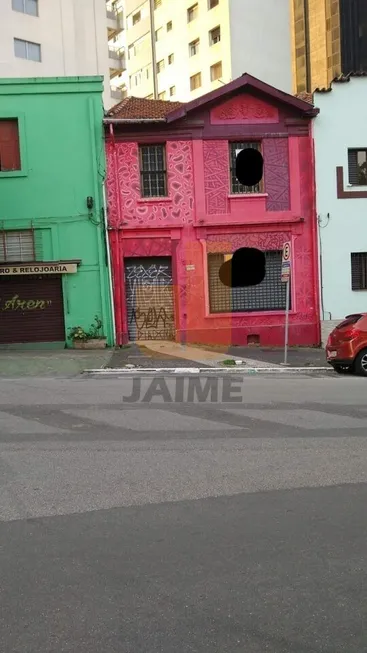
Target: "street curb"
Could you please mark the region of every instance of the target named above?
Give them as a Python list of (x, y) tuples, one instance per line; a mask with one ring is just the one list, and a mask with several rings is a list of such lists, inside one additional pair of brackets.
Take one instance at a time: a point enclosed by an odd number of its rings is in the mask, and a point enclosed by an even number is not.
[(226, 373), (232, 374), (277, 373), (283, 374), (288, 373), (311, 372), (333, 372), (332, 367), (248, 367), (232, 366), (234, 367), (187, 368), (132, 368), (90, 369), (84, 370), (83, 374), (91, 375), (110, 376), (114, 376), (124, 374), (134, 374), (138, 373), (149, 374), (155, 373), (180, 374), (197, 374)]

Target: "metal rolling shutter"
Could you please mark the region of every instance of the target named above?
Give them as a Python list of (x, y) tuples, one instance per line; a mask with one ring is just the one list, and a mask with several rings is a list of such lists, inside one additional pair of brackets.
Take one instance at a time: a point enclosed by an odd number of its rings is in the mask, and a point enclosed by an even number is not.
[(173, 340), (175, 336), (172, 278), (172, 266), (170, 257), (160, 258), (135, 258), (125, 259), (125, 286), (128, 321), (128, 333), (130, 341), (145, 340)]
[(7, 344), (39, 342), (65, 341), (65, 331), (62, 288), (61, 275), (32, 275), (30, 276), (12, 276), (0, 278), (0, 344)]

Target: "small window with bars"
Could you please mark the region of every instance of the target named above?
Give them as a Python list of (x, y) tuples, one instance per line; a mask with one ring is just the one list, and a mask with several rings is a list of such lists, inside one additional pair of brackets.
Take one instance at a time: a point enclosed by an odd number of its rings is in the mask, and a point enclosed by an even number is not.
[(348, 160), (349, 180), (349, 184), (356, 186), (367, 186), (367, 148), (365, 149), (348, 149)]
[(165, 145), (161, 144), (154, 145), (144, 145), (140, 146), (140, 163), (141, 185), (141, 193), (142, 197), (163, 197), (167, 196), (167, 177), (166, 164)]
[(353, 291), (362, 290), (367, 290), (367, 252), (360, 252), (356, 253), (351, 253), (351, 277), (352, 289)]
[(231, 288), (224, 286), (219, 277), (219, 271), (223, 263), (232, 256), (220, 253), (208, 254), (208, 273), (209, 295), (210, 313), (228, 313), (272, 311), (281, 311), (286, 309), (286, 284), (281, 281), (282, 250), (273, 250), (264, 252), (266, 260), (266, 277), (259, 285), (243, 288)]
[(33, 230), (25, 230), (21, 231), (0, 231), (0, 262), (5, 263), (9, 262), (18, 263), (37, 260), (36, 248), (36, 244)]
[(231, 194), (238, 194), (259, 193), (263, 192), (263, 181), (254, 186), (244, 186), (237, 180), (236, 173), (236, 158), (240, 151), (247, 148), (252, 148), (261, 152), (261, 142), (250, 141), (248, 142), (233, 142), (229, 143), (230, 165)]

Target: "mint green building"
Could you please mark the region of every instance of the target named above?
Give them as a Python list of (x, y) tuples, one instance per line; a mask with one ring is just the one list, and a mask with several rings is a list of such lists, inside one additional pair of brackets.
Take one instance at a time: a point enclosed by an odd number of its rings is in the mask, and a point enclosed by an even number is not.
[(0, 79), (0, 347), (71, 347), (69, 329), (78, 325), (88, 330), (96, 317), (102, 321), (102, 330), (109, 346), (114, 344), (112, 297), (104, 195), (105, 157), (103, 130), (103, 77)]

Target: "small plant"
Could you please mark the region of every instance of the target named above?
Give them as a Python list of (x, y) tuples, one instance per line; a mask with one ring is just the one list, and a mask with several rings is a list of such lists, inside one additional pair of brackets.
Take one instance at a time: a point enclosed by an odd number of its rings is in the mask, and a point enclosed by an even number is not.
[(88, 340), (88, 333), (80, 326), (75, 326), (77, 327), (70, 328), (69, 331), (70, 338), (71, 340), (80, 341), (84, 341)]
[(91, 325), (90, 331), (88, 333), (88, 338), (91, 339), (103, 338), (102, 332), (102, 328), (103, 324), (101, 320), (96, 316), (95, 315), (94, 321)]
[(96, 315), (94, 321), (90, 326), (90, 328), (87, 332), (82, 326), (77, 326), (69, 329), (70, 338), (73, 342), (75, 348), (82, 349), (90, 349), (99, 348), (102, 346), (106, 346), (106, 339), (102, 331), (102, 322)]
[(236, 365), (236, 361), (232, 359), (225, 359), (227, 360), (223, 360), (223, 365), (230, 366), (234, 366)]

